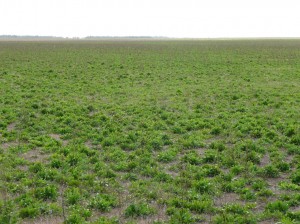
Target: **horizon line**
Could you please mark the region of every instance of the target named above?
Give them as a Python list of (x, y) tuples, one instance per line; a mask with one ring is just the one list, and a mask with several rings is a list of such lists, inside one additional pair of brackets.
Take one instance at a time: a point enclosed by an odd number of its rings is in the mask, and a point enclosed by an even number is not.
[(198, 40), (196, 39), (201, 39), (205, 40), (210, 39), (300, 39), (300, 35), (299, 37), (279, 36), (276, 37), (272, 36), (259, 36), (251, 37), (253, 36), (247, 37), (240, 37), (236, 36), (228, 37), (180, 37), (162, 36), (132, 35), (116, 36), (112, 35), (112, 36), (108, 35), (94, 36), (91, 35), (82, 37), (72, 36), (74, 37), (53, 36), (49, 35), (9, 35), (3, 34), (5, 35), (0, 35), (0, 39), (23, 39), (21, 38), (28, 39), (49, 39), (70, 40), (85, 40), (106, 39), (191, 39)]

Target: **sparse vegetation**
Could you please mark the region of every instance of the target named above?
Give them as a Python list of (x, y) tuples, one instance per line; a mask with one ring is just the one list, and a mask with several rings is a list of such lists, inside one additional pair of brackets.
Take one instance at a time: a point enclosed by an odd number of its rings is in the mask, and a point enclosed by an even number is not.
[(57, 218), (57, 223), (175, 223), (278, 223), (299, 223), (300, 187), (300, 75), (300, 49), (299, 40), (275, 40), (242, 40), (120, 41), (106, 41), (0, 42), (0, 223), (30, 223)]

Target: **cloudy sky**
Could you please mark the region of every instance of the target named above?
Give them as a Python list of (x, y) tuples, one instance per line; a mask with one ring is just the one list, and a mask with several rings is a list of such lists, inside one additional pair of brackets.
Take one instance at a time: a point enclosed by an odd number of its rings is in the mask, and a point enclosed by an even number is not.
[(300, 37), (300, 0), (294, 0), (214, 0), (132, 0), (0, 0), (0, 35), (45, 35), (69, 37), (100, 36), (155, 36), (205, 38), (212, 37)]

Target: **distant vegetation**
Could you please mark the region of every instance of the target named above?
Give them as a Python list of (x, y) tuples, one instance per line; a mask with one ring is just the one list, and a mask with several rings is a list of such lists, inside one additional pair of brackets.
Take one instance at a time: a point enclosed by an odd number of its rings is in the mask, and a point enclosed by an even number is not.
[(262, 40), (148, 41), (127, 41), (0, 42), (0, 223), (95, 223), (174, 223), (300, 223), (300, 218), (300, 56), (300, 40)]
[(157, 38), (162, 39), (160, 38), (168, 39), (167, 37), (159, 36), (89, 36), (81, 38), (77, 37), (65, 37), (47, 36), (40, 36), (22, 35), (0, 35), (0, 40), (3, 39), (7, 40), (14, 39), (38, 39), (36, 40), (42, 39), (40, 40), (47, 39), (52, 40), (56, 39), (67, 40), (76, 39), (74, 40), (80, 39), (85, 40), (104, 39), (159, 39)]
[(0, 40), (3, 39), (56, 39), (60, 38), (58, 39), (63, 39), (63, 37), (47, 36), (34, 36), (26, 35), (22, 36), (16, 35), (0, 35)]

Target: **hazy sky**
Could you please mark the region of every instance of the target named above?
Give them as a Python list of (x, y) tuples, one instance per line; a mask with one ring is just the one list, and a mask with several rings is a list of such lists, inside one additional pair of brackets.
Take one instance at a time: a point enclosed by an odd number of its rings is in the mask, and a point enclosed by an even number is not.
[(157, 36), (182, 37), (300, 37), (300, 0), (294, 0), (181, 0), (97, 0), (0, 0), (0, 35), (6, 34), (23, 35), (46, 35), (70, 37), (99, 36)]

